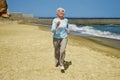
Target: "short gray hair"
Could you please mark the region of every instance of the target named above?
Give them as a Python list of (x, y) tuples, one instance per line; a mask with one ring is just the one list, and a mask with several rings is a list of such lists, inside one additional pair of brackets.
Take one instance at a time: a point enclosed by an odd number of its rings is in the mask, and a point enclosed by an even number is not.
[(55, 11), (58, 12), (59, 10), (63, 10), (65, 13), (65, 9), (60, 7)]

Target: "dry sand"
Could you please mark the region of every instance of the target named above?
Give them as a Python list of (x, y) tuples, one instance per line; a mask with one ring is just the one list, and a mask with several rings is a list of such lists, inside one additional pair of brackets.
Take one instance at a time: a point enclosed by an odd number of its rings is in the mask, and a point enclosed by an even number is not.
[[(0, 23), (0, 80), (120, 80), (120, 59), (116, 57), (114, 57), (114, 55), (117, 56), (120, 52), (120, 50), (117, 50), (97, 43), (87, 39), (81, 37), (73, 36), (69, 36), (69, 40), (66, 51), (66, 61), (68, 61), (66, 66), (66, 70), (64, 74), (60, 72), (60, 69), (55, 67), (54, 60), (54, 49), (52, 43), (52, 33), (48, 29), (31, 25), (26, 25), (8, 22), (9, 23)], [(69, 64), (69, 61), (71, 61), (71, 64)], [(112, 57), (111, 54), (113, 54), (113, 55)]]

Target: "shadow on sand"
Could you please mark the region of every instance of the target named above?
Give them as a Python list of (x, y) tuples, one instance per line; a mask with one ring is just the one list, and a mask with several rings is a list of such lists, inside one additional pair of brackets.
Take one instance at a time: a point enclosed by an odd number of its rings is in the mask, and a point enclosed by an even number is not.
[(68, 69), (71, 64), (72, 66), (72, 62), (70, 61), (66, 61), (65, 60), (64, 65), (66, 71)]

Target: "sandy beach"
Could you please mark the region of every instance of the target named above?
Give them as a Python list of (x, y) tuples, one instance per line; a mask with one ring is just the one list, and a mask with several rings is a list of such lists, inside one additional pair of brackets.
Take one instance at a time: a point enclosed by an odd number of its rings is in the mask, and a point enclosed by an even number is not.
[(67, 64), (65, 67), (66, 69), (64, 74), (60, 72), (60, 69), (55, 67), (54, 54), (54, 50), (52, 42), (52, 35), (51, 31), (43, 26), (38, 26), (23, 24), (19, 24), (16, 22), (0, 22), (0, 80), (119, 80), (120, 78), (120, 50), (103, 45), (91, 40), (81, 37), (70, 35), (66, 51), (66, 58)]

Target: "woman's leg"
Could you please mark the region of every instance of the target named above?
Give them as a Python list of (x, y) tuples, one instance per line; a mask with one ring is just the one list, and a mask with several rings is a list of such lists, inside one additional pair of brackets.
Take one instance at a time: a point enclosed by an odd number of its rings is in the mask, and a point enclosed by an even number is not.
[(65, 52), (65, 51), (68, 39), (66, 38), (65, 38), (61, 40), (60, 47), (60, 59), (59, 57), (60, 65), (63, 66), (64, 66)]
[(59, 39), (55, 39), (54, 37), (53, 42), (54, 46), (54, 50), (55, 62), (55, 66), (58, 67), (59, 66), (59, 62), (60, 50), (60, 40)]

